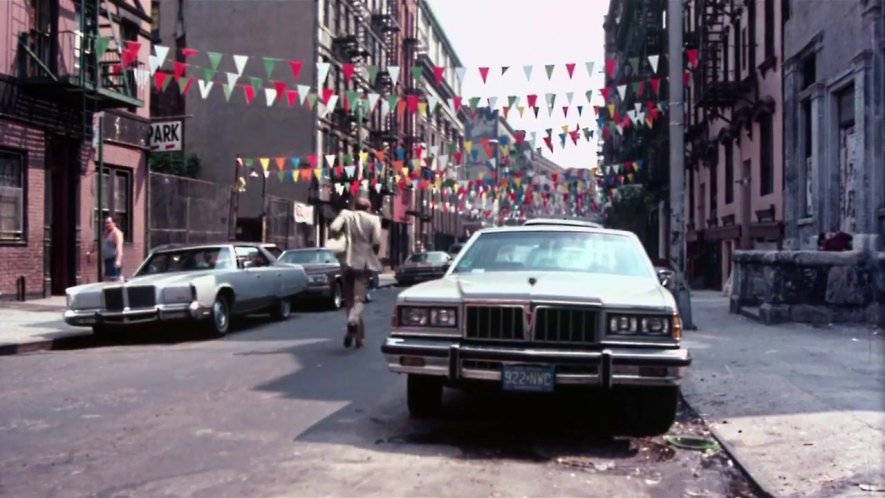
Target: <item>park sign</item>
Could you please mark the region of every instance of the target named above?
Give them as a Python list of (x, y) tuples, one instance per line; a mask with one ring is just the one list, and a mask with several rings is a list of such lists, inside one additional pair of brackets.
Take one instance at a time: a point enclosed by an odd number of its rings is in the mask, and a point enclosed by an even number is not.
[(160, 121), (151, 123), (148, 142), (150, 146), (150, 150), (159, 152), (182, 151), (183, 125), (183, 120), (173, 120), (171, 121)]

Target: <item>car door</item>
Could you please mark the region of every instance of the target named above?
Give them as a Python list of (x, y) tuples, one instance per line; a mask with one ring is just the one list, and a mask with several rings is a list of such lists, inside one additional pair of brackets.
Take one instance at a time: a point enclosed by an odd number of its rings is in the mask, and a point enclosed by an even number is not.
[(251, 311), (261, 307), (268, 301), (263, 290), (264, 280), (268, 280), (266, 273), (263, 269), (268, 264), (267, 260), (255, 246), (235, 246), (235, 254), (241, 275), (236, 280), (240, 285), (234, 289), (237, 296), (237, 312)]
[(321, 260), (325, 267), (325, 272), (330, 283), (333, 286), (335, 281), (341, 277), (341, 271), (340, 262), (331, 251), (322, 251)]

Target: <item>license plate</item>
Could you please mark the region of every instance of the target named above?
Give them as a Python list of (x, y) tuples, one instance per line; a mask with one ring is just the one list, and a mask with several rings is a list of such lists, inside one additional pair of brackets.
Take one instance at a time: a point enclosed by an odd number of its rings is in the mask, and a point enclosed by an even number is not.
[(515, 365), (502, 365), (502, 389), (506, 391), (551, 392), (555, 389), (555, 368), (551, 366)]

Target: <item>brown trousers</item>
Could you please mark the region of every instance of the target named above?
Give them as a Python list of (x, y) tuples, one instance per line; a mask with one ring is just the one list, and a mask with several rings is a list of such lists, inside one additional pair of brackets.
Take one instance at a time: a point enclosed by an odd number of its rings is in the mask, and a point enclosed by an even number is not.
[(348, 268), (344, 268), (342, 276), (343, 284), (343, 298), (345, 302), (345, 309), (348, 326), (357, 326), (357, 338), (361, 339), (365, 339), (364, 315), (366, 298), (370, 280), (371, 282), (372, 272), (367, 270), (357, 270)]

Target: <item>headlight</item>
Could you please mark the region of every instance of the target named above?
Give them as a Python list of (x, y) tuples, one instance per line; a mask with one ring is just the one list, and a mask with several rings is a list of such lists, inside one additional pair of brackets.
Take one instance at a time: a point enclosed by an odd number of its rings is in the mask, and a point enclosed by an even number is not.
[(608, 315), (608, 330), (610, 334), (627, 335), (634, 335), (639, 334), (657, 336), (662, 336), (669, 335), (671, 329), (670, 324), (671, 317), (667, 316), (641, 316), (619, 315)]
[(456, 308), (424, 307), (418, 307), (404, 306), (399, 308), (399, 325), (406, 327), (437, 327), (452, 328), (457, 327), (457, 312)]
[(188, 303), (195, 299), (195, 288), (190, 286), (186, 287), (172, 287), (163, 289), (162, 294), (162, 301), (167, 304), (176, 303)]
[(312, 284), (324, 284), (328, 282), (328, 276), (324, 274), (320, 275), (315, 275), (309, 276), (309, 282)]
[(75, 301), (72, 295), (68, 293), (66, 293), (66, 307), (70, 309), (77, 309), (73, 306), (75, 302)]

